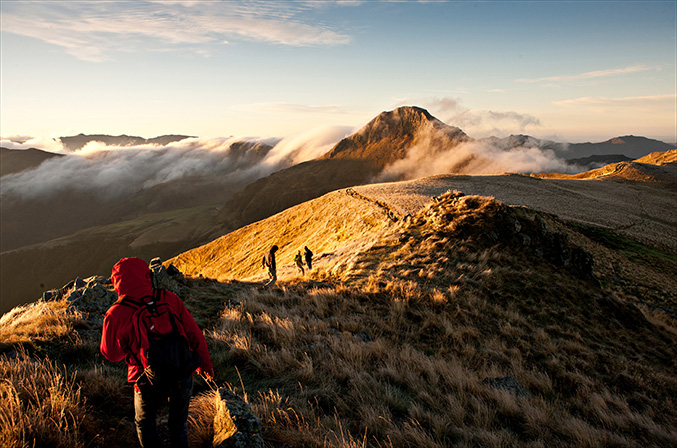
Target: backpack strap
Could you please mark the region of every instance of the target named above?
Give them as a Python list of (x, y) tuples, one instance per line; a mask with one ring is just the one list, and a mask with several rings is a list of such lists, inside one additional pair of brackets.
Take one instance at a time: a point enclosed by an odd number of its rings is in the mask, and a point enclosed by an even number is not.
[(117, 304), (130, 307), (134, 309), (138, 309), (145, 305), (146, 304), (142, 301), (129, 297), (125, 297), (117, 302), (119, 303)]

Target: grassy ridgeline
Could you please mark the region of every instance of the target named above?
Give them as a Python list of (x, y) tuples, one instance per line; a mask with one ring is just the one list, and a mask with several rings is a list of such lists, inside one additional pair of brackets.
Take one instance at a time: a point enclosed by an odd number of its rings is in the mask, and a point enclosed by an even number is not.
[[(229, 384), (247, 399), (264, 424), (264, 438), (273, 446), (308, 447), (399, 446), (543, 446), (672, 446), (677, 444), (677, 415), (675, 367), (677, 331), (673, 319), (654, 309), (632, 305), (639, 288), (624, 288), (628, 282), (610, 283), (598, 266), (595, 278), (587, 278), (561, 256), (575, 252), (575, 247), (560, 241), (562, 253), (546, 256), (550, 249), (500, 235), (509, 223), (519, 222), (520, 233), (535, 241), (566, 228), (548, 216), (542, 226), (529, 210), (507, 208), (489, 198), (446, 195), (407, 222), (401, 223), (339, 271), (319, 268), (308, 278), (288, 278), (272, 291), (263, 291), (258, 284), (195, 278), (186, 279), (184, 301), (205, 331), (219, 382)], [(98, 354), (97, 319), (68, 311), (63, 302), (46, 302), (19, 309), (0, 321), (0, 334), (5, 354), (20, 354), (1, 363), (4, 381), (0, 418), (11, 423), (25, 416), (23, 426), (2, 424), (4, 440), (46, 446), (128, 446), (133, 439), (131, 389), (124, 382), (124, 366), (105, 363)], [(210, 438), (210, 420), (214, 410), (208, 388), (199, 381), (191, 413), (192, 444), (197, 447)], [(483, 379), (512, 375), (528, 390), (528, 398), (490, 387)], [(59, 396), (69, 410), (44, 405)], [(670, 291), (654, 290), (654, 294), (669, 302)], [(55, 316), (35, 326), (36, 315)], [(25, 387), (27, 376), (45, 379)], [(46, 426), (40, 424), (51, 420), (67, 424)], [(586, 238), (571, 231), (571, 240)], [(55, 418), (53, 411), (70, 419)]]

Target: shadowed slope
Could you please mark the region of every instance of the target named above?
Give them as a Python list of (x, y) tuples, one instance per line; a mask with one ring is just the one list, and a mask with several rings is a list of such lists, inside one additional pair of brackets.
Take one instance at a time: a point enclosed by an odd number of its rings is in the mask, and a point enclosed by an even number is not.
[(63, 157), (63, 155), (44, 151), (34, 148), (23, 150), (14, 150), (2, 147), (0, 150), (0, 176), (16, 173), (37, 167), (44, 161), (54, 157)]

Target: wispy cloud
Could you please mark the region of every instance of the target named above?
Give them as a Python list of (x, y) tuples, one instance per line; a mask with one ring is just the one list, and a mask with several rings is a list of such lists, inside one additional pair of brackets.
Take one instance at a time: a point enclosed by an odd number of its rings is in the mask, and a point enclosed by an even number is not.
[(600, 109), (624, 107), (631, 107), (640, 110), (643, 108), (670, 107), (674, 110), (677, 99), (677, 95), (673, 94), (666, 94), (662, 95), (625, 97), (614, 98), (604, 97), (584, 97), (558, 101), (552, 103), (559, 106), (568, 107), (585, 108)]
[(642, 65), (635, 65), (622, 68), (611, 69), (587, 72), (573, 75), (562, 75), (538, 78), (525, 78), (517, 79), (516, 82), (527, 83), (550, 83), (567, 82), (609, 77), (647, 71), (658, 70), (658, 67), (650, 67)]
[(66, 52), (80, 59), (92, 61), (99, 61), (111, 58), (111, 53), (119, 51), (135, 51), (139, 49), (164, 50), (186, 46), (222, 45), (238, 41), (252, 41), (291, 46), (340, 45), (350, 42), (350, 36), (314, 19), (310, 20), (306, 14), (314, 9), (313, 3), (264, 2), (162, 1), (139, 1), (133, 2), (30, 2), (3, 2), (3, 31), (34, 38), (62, 47)]

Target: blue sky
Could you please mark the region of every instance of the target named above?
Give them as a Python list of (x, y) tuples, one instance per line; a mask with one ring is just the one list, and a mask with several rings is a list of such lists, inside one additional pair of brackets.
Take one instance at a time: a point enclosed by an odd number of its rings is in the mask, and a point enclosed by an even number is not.
[(360, 127), (380, 112), (405, 104), (426, 107), (433, 115), (475, 137), (521, 133), (567, 141), (599, 141), (627, 133), (677, 142), (676, 32), (677, 1), (522, 2), (504, 1), (431, 2), (417, 1), (353, 1), (241, 2), (227, 1), (39, 2), (2, 0), (1, 4), (1, 100), (0, 133), (4, 135), (61, 136), (76, 133), (130, 134), (151, 137), (174, 132), (204, 137), (235, 136), (282, 137), (327, 126)]

